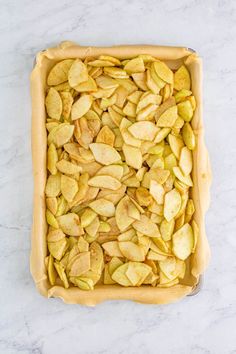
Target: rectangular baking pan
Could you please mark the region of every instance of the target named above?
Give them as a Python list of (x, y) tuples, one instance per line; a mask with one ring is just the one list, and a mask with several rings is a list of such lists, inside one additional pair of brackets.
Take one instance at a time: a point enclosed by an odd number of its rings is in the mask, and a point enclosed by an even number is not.
[[(209, 191), (211, 180), (211, 173), (208, 155), (204, 141), (202, 117), (201, 78), (202, 73), (201, 60), (193, 49), (181, 47), (143, 46), (126, 46), (98, 48), (94, 47), (81, 47), (70, 42), (63, 42), (60, 46), (42, 51), (37, 56), (34, 61), (34, 67), (31, 78), (32, 112), (32, 147), (34, 182), (34, 208), (32, 234), (31, 265), (31, 272), (39, 292), (43, 295), (49, 297), (61, 297), (65, 303), (78, 303), (93, 306), (105, 300), (118, 299), (127, 299), (145, 303), (169, 303), (180, 299), (185, 296), (194, 296), (201, 290), (203, 279), (202, 275), (209, 261), (209, 248), (205, 233), (204, 217), (209, 205)], [(139, 54), (150, 54), (175, 66), (183, 62), (188, 65), (191, 73), (193, 84), (192, 90), (198, 102), (198, 106), (193, 120), (195, 133), (197, 137), (197, 150), (194, 157), (195, 173), (194, 183), (197, 187), (198, 196), (195, 192), (194, 202), (200, 209), (196, 209), (200, 230), (200, 238), (196, 252), (193, 257), (192, 278), (192, 284), (184, 285), (180, 284), (170, 288), (154, 288), (150, 287), (130, 288), (123, 288), (117, 285), (99, 286), (93, 291), (85, 292), (77, 288), (65, 289), (59, 286), (52, 287), (48, 281), (44, 261), (47, 251), (46, 239), (45, 200), (44, 191), (46, 179), (46, 140), (45, 117), (44, 100), (46, 76), (49, 69), (56, 62), (65, 58), (96, 56), (102, 54), (112, 55), (122, 58), (129, 58)]]

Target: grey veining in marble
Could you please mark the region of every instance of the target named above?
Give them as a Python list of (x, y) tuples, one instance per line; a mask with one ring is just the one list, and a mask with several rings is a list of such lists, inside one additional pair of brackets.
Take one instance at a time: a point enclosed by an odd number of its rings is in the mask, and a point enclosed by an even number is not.
[[(41, 1), (27, 0), (0, 0), (0, 99), (1, 105), (0, 122), (0, 245), (0, 354), (54, 353), (145, 354), (231, 354), (236, 353), (236, 158), (236, 10), (235, 0), (119, 0), (60, 0)], [(203, 289), (199, 295), (168, 306), (150, 306), (118, 301), (104, 303), (94, 308), (78, 306), (66, 306), (59, 300), (42, 298), (36, 291), (29, 270), (30, 233), (32, 210), (32, 186), (30, 144), (30, 112), (29, 77), (35, 52), (55, 44), (63, 40), (72, 40), (81, 44), (100, 45), (143, 43), (150, 44), (185, 45), (198, 50), (204, 61), (204, 115), (207, 144), (210, 154), (213, 171), (212, 204), (206, 218), (207, 231), (212, 251), (212, 261), (206, 273)]]

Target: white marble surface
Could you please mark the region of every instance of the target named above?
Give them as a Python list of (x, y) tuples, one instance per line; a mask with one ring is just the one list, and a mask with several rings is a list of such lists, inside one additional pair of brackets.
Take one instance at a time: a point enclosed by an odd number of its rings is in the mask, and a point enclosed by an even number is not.
[[(109, 0), (49, 0), (0, 0), (0, 89), (1, 93), (0, 186), (0, 241), (1, 245), (0, 262), (0, 354), (29, 353), (55, 354), (74, 353), (102, 353), (112, 354), (121, 353), (202, 354), (210, 353), (217, 354), (236, 353), (236, 189), (235, 185), (236, 163), (236, 103), (235, 99), (236, 85), (236, 2), (232, 0), (155, 0)], [(100, 45), (142, 43), (176, 45), (185, 45), (197, 50), (204, 59), (204, 115), (206, 131), (206, 139), (210, 154), (214, 176), (211, 207), (206, 218), (207, 230), (212, 250), (212, 261), (205, 275), (204, 288), (198, 296), (186, 299), (179, 303), (166, 306), (141, 305), (130, 302), (108, 302), (93, 308), (65, 305), (59, 300), (42, 298), (36, 291), (29, 270), (30, 233), (32, 212), (32, 187), (30, 141), (30, 112), (29, 77), (35, 52), (67, 39), (83, 44)]]

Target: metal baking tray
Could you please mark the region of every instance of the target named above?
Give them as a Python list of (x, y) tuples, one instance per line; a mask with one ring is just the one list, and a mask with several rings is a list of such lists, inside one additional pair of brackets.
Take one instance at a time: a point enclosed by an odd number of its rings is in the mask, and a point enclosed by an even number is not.
[[(198, 282), (193, 289), (191, 293), (186, 296), (190, 296), (188, 297), (193, 296), (194, 296), (198, 294), (202, 289), (203, 285), (203, 276), (201, 275), (199, 276), (199, 280)], [(33, 67), (35, 66), (36, 62), (36, 57), (34, 57), (33, 63)], [(190, 48), (187, 49), (191, 51), (194, 53), (197, 52), (194, 49)], [(44, 51), (46, 50), (41, 50)]]

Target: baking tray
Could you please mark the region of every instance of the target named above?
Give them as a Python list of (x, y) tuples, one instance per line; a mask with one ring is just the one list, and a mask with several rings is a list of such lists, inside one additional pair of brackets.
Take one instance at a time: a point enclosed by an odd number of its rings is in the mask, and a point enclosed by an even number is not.
[[(203, 275), (199, 276), (199, 278), (198, 282), (193, 289), (191, 293), (186, 296), (194, 296), (198, 294), (202, 289), (203, 285), (203, 276), (201, 276)], [(33, 64), (32, 68), (34, 68), (34, 67), (36, 63), (36, 57), (34, 57)], [(194, 49), (190, 48), (187, 49), (193, 53), (197, 52)], [(41, 51), (43, 52), (47, 51), (45, 50), (45, 49)]]
[[(199, 293), (202, 288), (203, 282), (203, 276), (200, 274), (198, 277), (198, 281), (197, 283), (188, 294), (185, 295), (189, 296), (193, 296)], [(65, 302), (72, 303), (84, 303), (87, 305), (93, 305), (107, 299), (102, 299), (92, 300), (92, 303), (89, 303), (89, 301), (71, 301), (65, 296), (56, 296), (61, 297)], [(49, 290), (47, 294), (46, 295), (44, 289), (42, 292), (41, 286), (39, 286), (35, 276), (32, 264), (32, 260), (33, 252), (31, 254), (31, 271), (37, 286), (40, 292), (47, 296), (55, 297), (53, 293), (49, 295)], [(211, 178), (208, 155), (207, 158), (207, 162), (206, 171), (208, 174), (208, 185), (207, 183), (208, 195), (209, 193), (209, 189)], [(142, 296), (138, 296), (138, 299), (130, 297), (132, 299), (139, 302), (145, 302), (147, 301), (143, 301)], [(196, 53), (196, 51), (190, 48), (182, 48), (180, 49), (184, 49), (190, 53)], [(36, 64), (37, 65), (38, 58), (36, 57), (34, 59), (33, 66), (34, 68)], [(47, 50), (43, 50), (40, 54), (41, 55), (45, 55), (42, 53), (46, 53), (49, 51)], [(46, 279), (41, 279), (41, 284), (45, 283)], [(210, 259), (209, 258), (209, 251), (206, 257), (206, 258)], [(156, 303), (164, 303), (164, 301), (159, 301)], [(91, 50), (91, 46), (86, 49)], [(70, 47), (70, 45), (74, 46), (74, 44), (69, 44)], [(208, 259), (205, 263), (206, 264), (208, 263)], [(123, 298), (119, 296), (118, 296), (117, 298)], [(126, 49), (129, 46), (125, 46)], [(63, 59), (61, 58), (61, 56), (59, 60)], [(166, 47), (161, 47), (164, 48), (168, 48)], [(208, 206), (205, 209), (207, 210)], [(62, 45), (64, 46), (64, 42)], [(205, 204), (209, 204), (209, 202)], [(106, 288), (104, 291), (106, 292)], [(206, 266), (205, 264), (204, 269)], [(206, 153), (207, 155), (207, 150)], [(33, 240), (33, 235), (32, 238)]]

